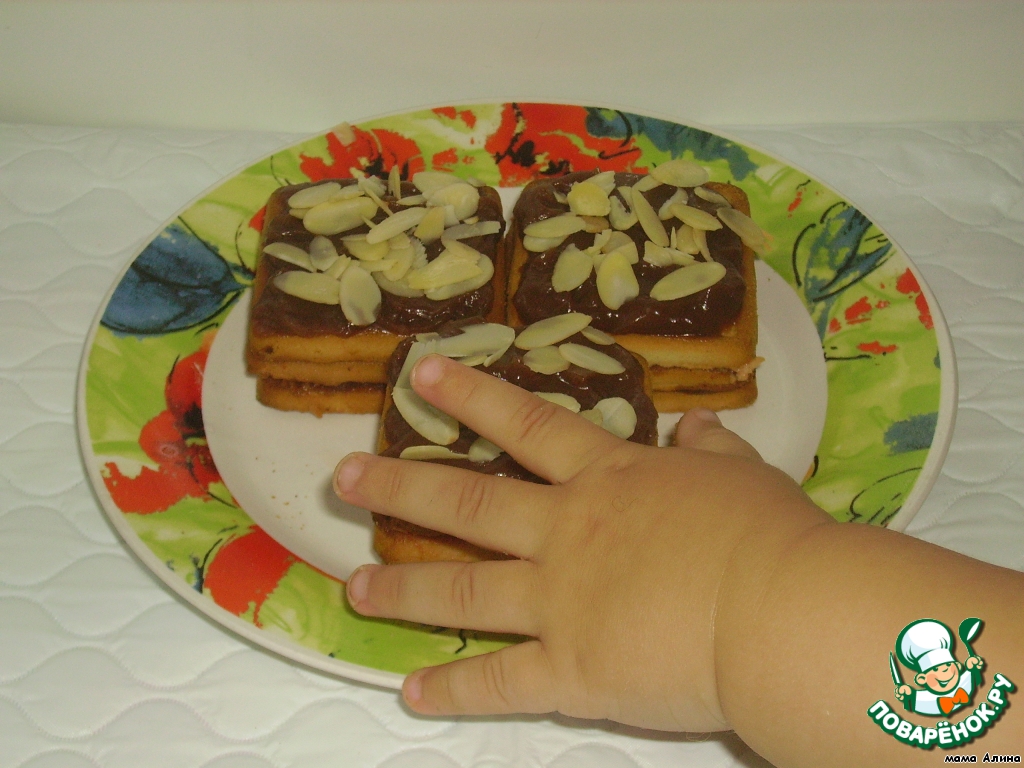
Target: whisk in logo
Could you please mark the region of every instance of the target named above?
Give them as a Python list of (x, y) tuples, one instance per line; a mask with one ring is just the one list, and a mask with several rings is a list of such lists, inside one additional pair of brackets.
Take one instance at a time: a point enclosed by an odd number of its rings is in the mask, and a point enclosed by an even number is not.
[[(905, 720), (885, 700), (879, 699), (866, 712), (881, 729), (903, 743), (925, 749), (937, 747), (948, 749), (963, 745), (979, 738), (995, 724), (1009, 703), (1008, 696), (1017, 687), (1002, 674), (994, 673), (991, 687), (969, 714), (955, 723), (946, 718), (971, 708), (977, 694), (981, 693), (985, 660), (975, 653), (971, 644), (982, 630), (983, 622), (977, 618), (968, 618), (960, 623), (957, 634), (967, 652), (967, 658), (962, 662), (956, 658), (954, 633), (942, 622), (928, 618), (915, 620), (903, 628), (896, 640), (895, 656), (890, 652), (889, 662), (896, 700), (902, 703), (905, 710), (920, 716), (942, 718), (930, 727)], [(912, 685), (904, 680), (900, 665), (912, 672)]]

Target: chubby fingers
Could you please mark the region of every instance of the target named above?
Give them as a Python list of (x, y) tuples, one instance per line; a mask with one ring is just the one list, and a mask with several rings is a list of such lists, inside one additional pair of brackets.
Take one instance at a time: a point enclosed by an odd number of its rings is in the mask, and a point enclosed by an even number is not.
[(429, 355), (418, 361), (412, 372), (411, 381), (414, 388), (424, 399), (504, 449), (524, 467), (554, 483), (564, 483), (593, 461), (621, 444), (618, 438), (568, 411), (518, 387), (439, 355)]
[(334, 490), (339, 497), (355, 505), (461, 538), (483, 547), (528, 559), (537, 553), (551, 523), (550, 510), (554, 503), (551, 487), (437, 464), (380, 457), (364, 453), (353, 453), (342, 459), (334, 473)]
[(748, 443), (733, 432), (725, 428), (716, 413), (704, 408), (696, 408), (687, 412), (677, 423), (674, 443), (676, 447), (695, 449), (756, 460), (762, 460), (760, 454)]
[(539, 630), (533, 608), (537, 601), (536, 567), (521, 559), (470, 563), (438, 562), (384, 566), (376, 565), (362, 566), (353, 573), (347, 584), (347, 595), (352, 606), (360, 614), (386, 618), (397, 618), (436, 626), (468, 628), (491, 632), (537, 635)]
[(558, 683), (540, 641), (528, 641), (493, 652), (434, 667), (425, 668), (408, 675), (403, 686), (403, 696), (412, 709), (423, 714), (436, 715), (456, 715), (467, 714), (490, 715), (521, 713), (541, 714), (558, 710)]

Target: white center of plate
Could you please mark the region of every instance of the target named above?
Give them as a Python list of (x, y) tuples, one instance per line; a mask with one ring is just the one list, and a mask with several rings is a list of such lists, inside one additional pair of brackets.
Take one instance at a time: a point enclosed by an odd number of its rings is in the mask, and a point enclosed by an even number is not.
[[(375, 450), (378, 421), (377, 415), (326, 414), (319, 418), (307, 413), (278, 411), (256, 401), (256, 379), (247, 375), (243, 357), (250, 301), (248, 291), (228, 316), (215, 339), (206, 364), (203, 391), (203, 414), (207, 438), (216, 466), (235, 499), (262, 529), (297, 556), (337, 578), (346, 579), (359, 564), (376, 561), (372, 548), (372, 525), (369, 512), (338, 501), (332, 490), (333, 469), (347, 452)], [(754, 406), (720, 413), (723, 423), (749, 441), (769, 462), (800, 482), (811, 465), (824, 425), (827, 401), (826, 370), (819, 338), (801, 301), (781, 277), (758, 261), (759, 355), (766, 359), (757, 374), (759, 396)], [(677, 421), (678, 414), (663, 414), (658, 422), (663, 444)]]
[[(757, 354), (766, 360), (757, 370), (758, 400), (747, 408), (721, 411), (719, 415), (724, 425), (752, 444), (766, 461), (782, 470), (798, 482), (802, 481), (812, 465), (825, 423), (828, 391), (826, 366), (819, 336), (801, 300), (785, 280), (763, 262), (755, 263), (758, 298), (758, 337)], [(663, 436), (670, 434), (678, 417), (674, 415), (661, 415), (658, 427)]]

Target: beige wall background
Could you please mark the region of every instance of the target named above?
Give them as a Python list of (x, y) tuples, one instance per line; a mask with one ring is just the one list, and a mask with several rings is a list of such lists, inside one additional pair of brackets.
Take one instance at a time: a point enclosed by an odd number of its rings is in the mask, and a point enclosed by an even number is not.
[(0, 121), (117, 127), (138, 126), (315, 131), (342, 121), (432, 104), (515, 98), (611, 105), (714, 125), (934, 121), (1024, 121), (1024, 2), (1020, 0), (947, 2), (863, 0), (676, 0), (671, 2), (582, 0), (295, 0), (0, 1)]

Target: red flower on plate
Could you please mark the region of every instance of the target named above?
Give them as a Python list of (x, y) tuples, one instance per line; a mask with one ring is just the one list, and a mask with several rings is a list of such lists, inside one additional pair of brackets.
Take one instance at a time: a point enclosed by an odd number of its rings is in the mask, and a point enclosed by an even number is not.
[(462, 110), (458, 110), (453, 106), (437, 107), (432, 110), (435, 114), (453, 121), (459, 120), (471, 129), (476, 125), (477, 119), (476, 115), (470, 109)]
[(251, 217), (248, 223), (249, 227), (257, 232), (262, 232), (265, 220), (266, 212), (266, 205), (264, 205)]
[(262, 626), (259, 617), (259, 611), (265, 601), (298, 558), (257, 526), (241, 536), (231, 540), (220, 549), (206, 570), (203, 585), (217, 604), (233, 614), (240, 615), (253, 608), (253, 620), (256, 626)]
[(867, 297), (863, 296), (857, 301), (845, 310), (844, 314), (847, 324), (852, 325), (867, 322), (870, 318), (872, 307)]
[(206, 441), (202, 418), (201, 399), (203, 376), (209, 345), (213, 337), (211, 333), (198, 351), (177, 361), (168, 375), (165, 386), (166, 410), (160, 412), (141, 428), (138, 442), (141, 449), (157, 465), (156, 469), (145, 465), (137, 475), (125, 475), (114, 461), (105, 464), (104, 482), (116, 505), (124, 512), (147, 514), (165, 510), (182, 499), (209, 497), (209, 485), (220, 480)]
[(368, 175), (384, 176), (397, 164), (404, 179), (411, 179), (412, 175), (424, 169), (425, 165), (419, 146), (413, 141), (395, 132), (380, 128), (367, 130), (351, 126), (343, 126), (326, 135), (327, 149), (331, 159), (327, 161), (319, 157), (300, 155), (300, 169), (313, 182), (328, 178), (348, 178), (352, 176), (351, 169), (355, 168)]
[(857, 345), (858, 350), (871, 354), (876, 354), (885, 355), (894, 352), (898, 349), (898, 345), (892, 344), (884, 345), (879, 341), (875, 340), (870, 342), (862, 343)]
[(914, 295), (915, 305), (919, 314), (919, 321), (926, 329), (931, 330), (934, 326), (934, 320), (931, 314), (927, 300), (923, 294), (919, 283), (912, 271), (908, 268), (897, 280), (896, 287), (899, 292), (909, 296)]
[(537, 103), (506, 104), (500, 126), (487, 141), (486, 148), (493, 156), (501, 172), (503, 186), (523, 185), (540, 176), (549, 176), (584, 170), (631, 171), (641, 152), (631, 135), (624, 139), (592, 137), (587, 128), (587, 110), (582, 107)]
[(438, 170), (451, 171), (453, 166), (459, 161), (457, 150), (453, 147), (448, 149), (434, 154), (431, 160), (432, 167)]

